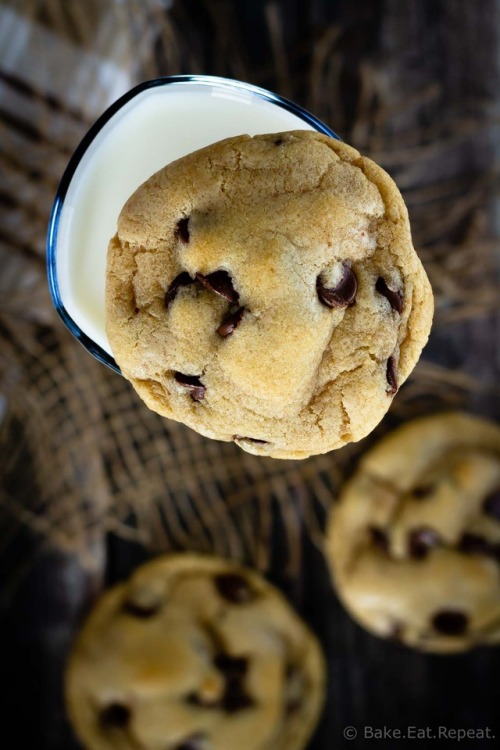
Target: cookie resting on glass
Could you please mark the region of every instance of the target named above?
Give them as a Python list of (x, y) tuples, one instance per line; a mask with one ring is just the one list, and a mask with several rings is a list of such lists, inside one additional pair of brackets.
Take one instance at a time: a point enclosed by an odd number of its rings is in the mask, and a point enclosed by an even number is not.
[(108, 251), (106, 302), (107, 335), (117, 363), (146, 404), (161, 415), (180, 421), (207, 437), (234, 442), (251, 453), (279, 458), (302, 458), (339, 448), (370, 433), (389, 409), (393, 396), (415, 366), (430, 331), (433, 309), (431, 286), (412, 244), (407, 210), (395, 183), (381, 168), (346, 144), (309, 130), (278, 134), (234, 137), (206, 147), (166, 166), (144, 183), (125, 204)]
[(396, 639), (411, 647), (430, 652), (455, 652), (481, 645), (500, 643), (500, 426), (468, 414), (451, 412), (411, 421), (389, 435), (368, 452), (351, 480), (342, 491), (338, 504), (333, 510), (328, 529), (327, 554), (339, 596), (348, 610), (359, 623), (379, 636)]
[(325, 671), (323, 657), (318, 641), (279, 592), (256, 573), (231, 562), (208, 556), (183, 553), (161, 557), (139, 568), (128, 581), (107, 592), (92, 611), (77, 640), (70, 659), (66, 687), (68, 710), (76, 732), (88, 750), (302, 750), (314, 730), (323, 702)]

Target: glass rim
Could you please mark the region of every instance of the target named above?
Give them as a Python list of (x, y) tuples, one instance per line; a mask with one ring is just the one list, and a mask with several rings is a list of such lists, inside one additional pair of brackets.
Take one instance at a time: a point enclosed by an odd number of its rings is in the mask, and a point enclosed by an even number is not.
[(285, 109), (314, 127), (315, 130), (337, 140), (341, 140), (337, 134), (318, 118), (299, 105), (275, 93), (252, 84), (224, 77), (184, 74), (186, 75), (164, 76), (145, 81), (135, 86), (120, 97), (107, 108), (89, 128), (73, 153), (58, 185), (49, 220), (46, 244), (47, 274), (49, 290), (53, 305), (66, 327), (91, 355), (121, 375), (121, 371), (113, 357), (85, 333), (67, 311), (60, 292), (57, 273), (57, 244), (59, 223), (65, 199), (71, 182), (80, 163), (91, 144), (103, 128), (118, 112), (123, 107), (138, 95), (150, 89), (166, 85), (187, 84), (203, 85), (252, 94)]

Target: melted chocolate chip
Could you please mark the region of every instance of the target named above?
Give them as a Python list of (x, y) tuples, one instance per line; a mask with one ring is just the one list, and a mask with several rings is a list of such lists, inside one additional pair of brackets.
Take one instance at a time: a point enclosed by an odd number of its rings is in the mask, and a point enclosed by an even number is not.
[(494, 555), (493, 547), (485, 538), (479, 535), (470, 533), (464, 533), (458, 544), (458, 550), (466, 554)]
[(176, 229), (176, 234), (177, 236), (183, 244), (188, 244), (190, 239), (189, 224), (189, 216), (181, 219), (177, 222)]
[(221, 652), (214, 657), (214, 664), (220, 672), (222, 672), (226, 679), (240, 679), (244, 677), (248, 670), (248, 662), (246, 658), (242, 657), (233, 657), (225, 653)]
[(383, 277), (379, 277), (376, 282), (375, 288), (377, 292), (385, 297), (389, 302), (391, 306), (396, 312), (401, 313), (403, 308), (403, 297), (401, 293), (395, 290), (390, 289), (387, 285), (385, 280)]
[(207, 288), (214, 292), (228, 301), (235, 304), (239, 299), (239, 295), (234, 288), (231, 278), (227, 272), (223, 270), (219, 270), (205, 276), (199, 273), (196, 274), (197, 279)]
[(298, 712), (302, 708), (303, 702), (300, 698), (291, 698), (286, 700), (285, 707), (285, 715), (290, 716)]
[(99, 717), (100, 726), (106, 729), (124, 729), (128, 724), (131, 714), (130, 709), (126, 706), (116, 703), (112, 703), (101, 711)]
[(141, 619), (148, 619), (154, 616), (158, 613), (158, 607), (155, 605), (143, 605), (136, 603), (132, 601), (126, 601), (123, 606), (123, 611), (127, 614), (134, 617)]
[(233, 440), (237, 441), (241, 441), (243, 440), (257, 444), (268, 444), (268, 441), (244, 436), (234, 435)]
[(224, 696), (223, 703), (223, 707), (226, 712), (231, 713), (249, 708), (254, 705), (254, 701), (245, 691), (243, 687), (240, 683), (233, 683), (228, 689)]
[(298, 676), (302, 674), (302, 670), (298, 666), (294, 664), (288, 663), (285, 669), (285, 678), (287, 682), (294, 682), (298, 677)]
[(223, 598), (232, 603), (237, 604), (242, 604), (247, 603), (255, 599), (256, 594), (251, 588), (248, 582), (243, 576), (236, 574), (220, 574), (215, 577), (214, 582), (218, 592)]
[(370, 533), (371, 541), (374, 546), (381, 551), (386, 552), (389, 550), (389, 540), (386, 532), (381, 529), (377, 527), (370, 527)]
[(222, 674), (225, 680), (225, 688), (221, 703), (221, 706), (226, 712), (231, 713), (247, 708), (254, 705), (254, 700), (245, 692), (244, 679), (248, 670), (248, 663), (247, 659), (240, 657), (233, 657), (225, 653), (221, 653), (215, 657), (214, 664)]
[(232, 334), (238, 325), (242, 318), (245, 311), (243, 307), (239, 307), (236, 311), (229, 313), (224, 319), (219, 327), (218, 326), (217, 332), (220, 336), (224, 338)]
[(192, 279), (190, 275), (186, 272), (181, 272), (171, 283), (169, 288), (166, 293), (164, 299), (165, 307), (168, 307), (175, 298), (180, 287), (191, 285), (195, 283), (195, 279)]
[(393, 395), (397, 393), (398, 389), (397, 374), (397, 367), (395, 359), (393, 356), (390, 356), (387, 361), (386, 372), (386, 377), (389, 388), (386, 392), (390, 395)]
[(205, 735), (199, 734), (194, 735), (185, 740), (180, 744), (176, 746), (174, 750), (205, 750), (206, 746), (205, 739)]
[(497, 488), (486, 497), (483, 506), (484, 512), (495, 519), (500, 521), (500, 488)]
[(284, 139), (280, 137), (280, 138), (277, 139), (273, 141), (274, 145), (276, 146), (280, 146), (284, 144)]
[(465, 554), (476, 554), (491, 557), (496, 560), (500, 561), (500, 544), (496, 543), (490, 542), (485, 538), (477, 534), (465, 533), (462, 537), (458, 544), (458, 550)]
[(343, 308), (351, 306), (355, 303), (355, 298), (357, 290), (357, 278), (353, 270), (346, 264), (344, 264), (341, 278), (335, 287), (331, 288), (324, 287), (319, 275), (316, 282), (316, 287), (319, 300), (328, 307), (333, 308)]
[(394, 623), (388, 635), (389, 639), (399, 643), (403, 641), (404, 631), (404, 625), (401, 623)]
[(468, 616), (462, 612), (453, 610), (442, 610), (434, 615), (432, 619), (432, 624), (435, 630), (444, 635), (455, 636), (460, 636), (466, 633), (468, 625)]
[(427, 497), (432, 494), (434, 488), (430, 483), (426, 485), (418, 485), (412, 489), (411, 494), (415, 499), (423, 499)]
[(422, 559), (426, 557), (429, 551), (440, 543), (441, 539), (440, 536), (434, 529), (427, 527), (420, 527), (410, 532), (408, 540), (410, 555), (416, 559)]
[(200, 401), (205, 397), (206, 388), (202, 383), (198, 376), (194, 376), (186, 375), (177, 371), (174, 376), (177, 383), (185, 388), (190, 392), (191, 398), (195, 401)]

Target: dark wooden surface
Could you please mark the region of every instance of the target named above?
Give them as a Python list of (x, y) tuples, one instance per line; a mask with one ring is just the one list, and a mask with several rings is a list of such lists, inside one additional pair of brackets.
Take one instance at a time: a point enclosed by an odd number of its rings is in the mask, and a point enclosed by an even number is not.
[[(371, 747), (375, 740), (363, 739), (364, 727), (399, 728), (404, 733), (407, 727), (430, 728), (437, 733), (440, 727), (472, 729), (490, 728), (496, 739), (460, 741), (459, 748), (499, 747), (500, 732), (498, 677), (500, 670), (500, 650), (484, 649), (463, 655), (442, 657), (417, 654), (397, 644), (383, 642), (370, 636), (349, 619), (332, 593), (323, 560), (315, 548), (308, 547), (303, 578), (305, 583), (298, 592), (296, 582), (285, 581), (279, 570), (272, 577), (291, 598), (319, 636), (328, 658), (328, 696), (322, 720), (310, 750)], [(21, 749), (71, 750), (78, 747), (64, 718), (61, 678), (67, 651), (88, 603), (95, 593), (96, 581), (83, 572), (76, 560), (46, 553), (23, 583), (2, 619), (0, 632), (2, 671), (7, 688), (2, 703), (3, 725), (7, 737), (16, 737), (16, 744), (4, 746)], [(120, 540), (108, 539), (108, 581), (122, 579), (144, 556), (143, 551)], [(430, 741), (401, 740), (376, 741), (375, 747), (434, 746)], [(342, 732), (349, 726), (356, 728), (359, 734), (356, 740), (346, 740)], [(458, 747), (456, 742), (442, 739), (435, 743), (439, 747)]]
[[(499, 35), (500, 5), (496, 0), (407, 0), (276, 2), (200, 2), (190, 0), (175, 3), (172, 14), (187, 61), (182, 72), (204, 72), (238, 76), (272, 88), (312, 109), (352, 144), (380, 155), (403, 188), (410, 207), (416, 237), (431, 248), (446, 239), (459, 240), (471, 217), (465, 212), (462, 221), (444, 223), (428, 238), (426, 217), (442, 204), (445, 217), (450, 208), (443, 198), (432, 199), (432, 187), (445, 181), (459, 200), (495, 170), (495, 138), (498, 134)], [(500, 748), (500, 649), (484, 649), (460, 656), (426, 656), (371, 637), (350, 620), (335, 598), (321, 554), (304, 533), (304, 566), (299, 578), (288, 579), (280, 564), (281, 530), (276, 526), (273, 544), (277, 553), (269, 577), (281, 586), (316, 631), (327, 653), (329, 672), (328, 696), (323, 719), (310, 749), (419, 747)], [(0, 670), (3, 688), (1, 750), (72, 750), (77, 746), (63, 715), (62, 678), (66, 655), (82, 617), (100, 589), (125, 577), (148, 554), (138, 545), (110, 535), (92, 538), (88, 548), (94, 567), (86, 571), (76, 557), (40, 545), (40, 539), (27, 530), (1, 553)], [(487, 384), (498, 382), (500, 370), (498, 323), (490, 316), (434, 331), (425, 358), (479, 377)], [(370, 740), (363, 737), (365, 726), (399, 728), (491, 729), (497, 739), (453, 741), (439, 740)], [(337, 65), (341, 88), (319, 93), (310, 71), (322, 42), (339, 28), (334, 57), (325, 57)], [(499, 420), (498, 406), (485, 389), (473, 392), (468, 407)], [(478, 207), (492, 227), (497, 208), (490, 180), (478, 199)], [(214, 23), (229, 16), (238, 20), (239, 40), (224, 40), (224, 27)], [(433, 151), (432, 144), (447, 138), (458, 121), (472, 124), (446, 145)], [(410, 164), (391, 156), (401, 148), (422, 148)], [(377, 126), (377, 101), (390, 105), (390, 118)], [(326, 63), (318, 66), (320, 86), (330, 85)], [(356, 740), (344, 739), (343, 730), (350, 725), (359, 732)], [(363, 97), (369, 97), (364, 120), (358, 117)], [(23, 561), (34, 555), (36, 560), (23, 571)], [(424, 187), (430, 187), (429, 198), (421, 198)], [(270, 18), (278, 35), (269, 34)]]

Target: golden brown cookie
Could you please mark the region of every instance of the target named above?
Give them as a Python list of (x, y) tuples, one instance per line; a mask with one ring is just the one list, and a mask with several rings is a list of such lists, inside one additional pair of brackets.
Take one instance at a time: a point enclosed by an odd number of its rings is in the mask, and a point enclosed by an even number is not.
[(462, 413), (446, 413), (413, 421), (396, 430), (370, 450), (362, 460), (354, 476), (344, 489), (332, 513), (327, 535), (327, 554), (338, 593), (347, 609), (358, 622), (380, 637), (394, 637), (408, 645), (425, 651), (450, 652), (500, 642), (500, 427), (482, 419)]
[(394, 182), (382, 169), (345, 144), (311, 130), (279, 134), (230, 138), (189, 155), (160, 170), (135, 192), (120, 214), (117, 236), (109, 244), (107, 277), (107, 333), (117, 363), (148, 406), (162, 415), (182, 422), (206, 436), (236, 443), (249, 452), (280, 458), (301, 458), (338, 448), (369, 433), (386, 413), (396, 392), (416, 364), (429, 333), (433, 309), (431, 287), (412, 244), (406, 207)]
[(88, 618), (71, 655), (67, 678), (67, 702), (73, 726), (87, 750), (245, 750), (299, 750), (304, 747), (317, 722), (323, 699), (324, 667), (321, 651), (316, 639), (278, 591), (256, 573), (226, 560), (193, 554), (179, 554), (162, 557), (138, 569), (128, 581), (106, 593)]

